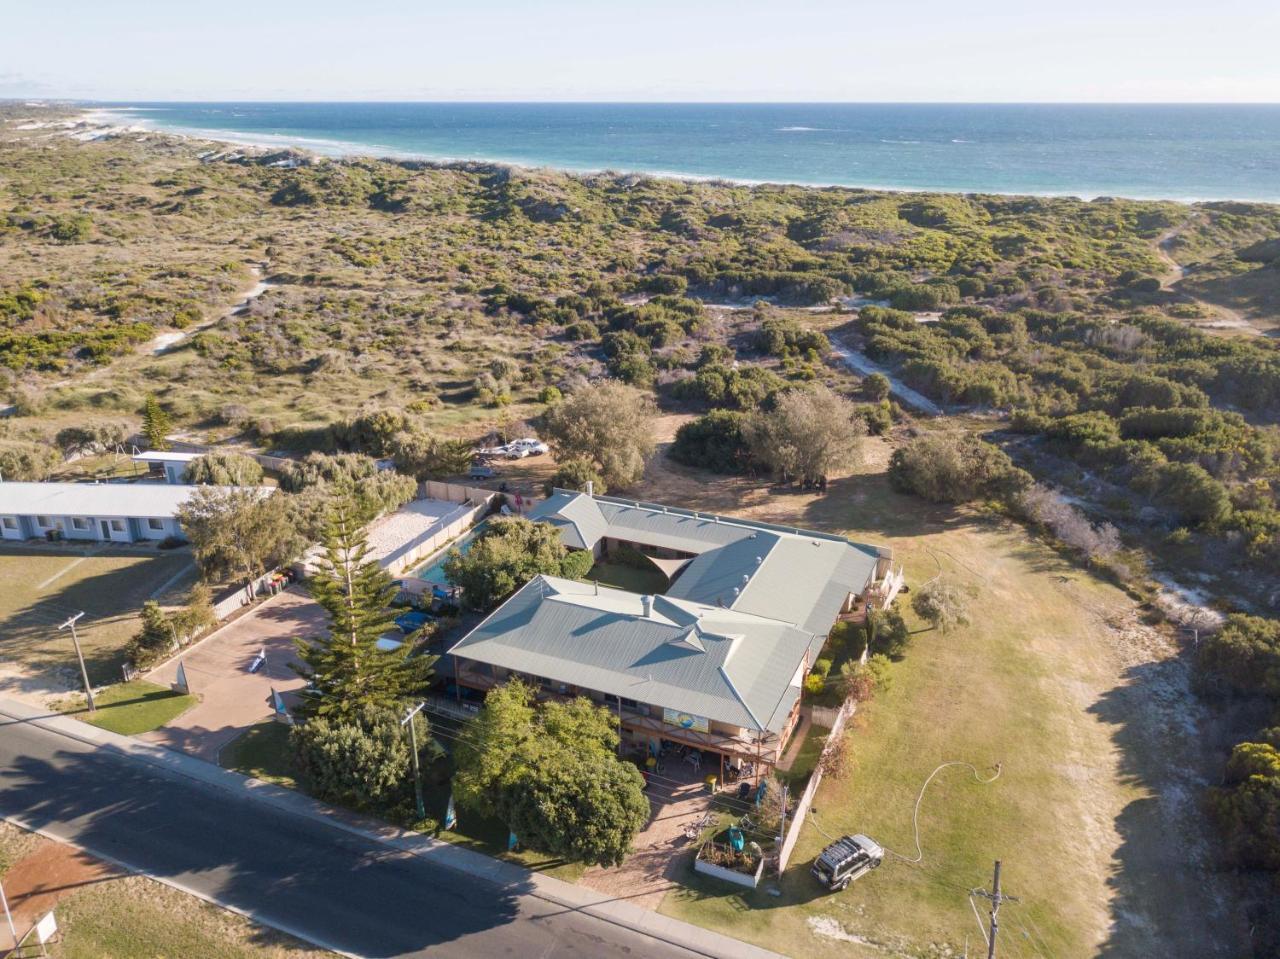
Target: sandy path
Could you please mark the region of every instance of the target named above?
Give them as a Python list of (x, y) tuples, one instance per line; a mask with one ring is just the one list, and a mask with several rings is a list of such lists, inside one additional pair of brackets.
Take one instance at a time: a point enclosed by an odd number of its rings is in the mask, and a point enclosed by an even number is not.
[(1161, 289), (1175, 294), (1186, 302), (1195, 304), (1218, 315), (1216, 319), (1194, 323), (1199, 328), (1212, 331), (1216, 330), (1245, 332), (1254, 335), (1263, 334), (1238, 312), (1230, 308), (1196, 298), (1178, 288), (1179, 283), (1186, 277), (1187, 268), (1178, 263), (1169, 252), (1169, 248), (1177, 237), (1200, 218), (1200, 214), (1193, 214), (1180, 224), (1165, 231), (1154, 241), (1153, 249), (1167, 270), (1160, 276)]
[(257, 281), (244, 295), (243, 299), (211, 319), (184, 329), (160, 334), (148, 344), (148, 350), (154, 355), (160, 355), (169, 351), (198, 332), (216, 324), (227, 318), (241, 314), (249, 309), (254, 301), (272, 287), (278, 285), (263, 279), (263, 267), (256, 264), (250, 268)]

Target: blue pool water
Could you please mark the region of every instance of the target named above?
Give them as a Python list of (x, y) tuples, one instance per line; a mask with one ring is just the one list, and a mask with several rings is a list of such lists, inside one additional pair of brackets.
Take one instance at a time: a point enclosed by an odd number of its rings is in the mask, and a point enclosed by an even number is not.
[(1280, 200), (1280, 104), (923, 104), (309, 103), (95, 103), (133, 123), (239, 142), (279, 146), (292, 145), (334, 155), (369, 154), (442, 160), (472, 159), (582, 171), (610, 170), (754, 181), (927, 190), (1176, 199)]
[(444, 560), (453, 549), (458, 549), (463, 555), (467, 553), (472, 543), (480, 534), (488, 521), (484, 520), (456, 540), (440, 553), (434, 562), (414, 570), (410, 575), (415, 578), (446, 587), (449, 584), (444, 572)]

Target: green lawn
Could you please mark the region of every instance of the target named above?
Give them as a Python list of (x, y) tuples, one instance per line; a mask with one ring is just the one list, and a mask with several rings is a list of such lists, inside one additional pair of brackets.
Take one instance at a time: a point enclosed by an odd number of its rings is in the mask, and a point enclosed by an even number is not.
[[(825, 780), (786, 874), (744, 893), (688, 875), (683, 887), (668, 894), (659, 911), (805, 959), (899, 955), (954, 955), (981, 942), (965, 890), (990, 884), (993, 859), (1003, 860), (1005, 889), (1022, 900), (1002, 914), (1010, 955), (1034, 955), (1025, 928), (1045, 956), (1096, 956), (1110, 940), (1115, 955), (1129, 954), (1115, 932), (1128, 908), (1141, 917), (1151, 954), (1185, 957), (1206, 954), (1203, 939), (1187, 928), (1196, 877), (1175, 875), (1162, 851), (1169, 841), (1151, 783), (1163, 759), (1125, 739), (1130, 713), (1119, 707), (1135, 682), (1115, 662), (1118, 631), (1111, 623), (1137, 621), (1133, 604), (1121, 592), (1060, 557), (1017, 525), (976, 512), (935, 507), (890, 491), (882, 471), (887, 451), (855, 476), (835, 481), (826, 495), (776, 493), (745, 480), (719, 477), (662, 463), (636, 495), (698, 509), (739, 512), (772, 522), (843, 532), (860, 541), (892, 545), (914, 587), (941, 571), (971, 594), (973, 624), (944, 636), (921, 628), (902, 599), (915, 639), (904, 660), (892, 666), (892, 687), (856, 714), (850, 733), (854, 769), (844, 781)], [(923, 863), (889, 862), (842, 893), (826, 893), (807, 870), (830, 836), (863, 831), (905, 857), (916, 858), (911, 815), (917, 792), (935, 767), (949, 759), (971, 762), (988, 774), (997, 761), (1004, 772), (992, 785), (978, 785), (963, 768), (947, 768), (930, 785), (919, 814)]]
[(197, 698), (193, 695), (178, 693), (166, 687), (140, 680), (109, 686), (95, 697), (96, 712), (89, 713), (83, 696), (74, 697), (61, 707), (66, 711), (74, 710), (80, 719), (97, 727), (123, 735), (136, 735), (158, 728), (196, 704)]
[(298, 788), (289, 759), (288, 746), (289, 726), (281, 722), (267, 721), (251, 727), (224, 748), (220, 756), (220, 762), (223, 767), (263, 781), (291, 788)]
[(594, 564), (585, 577), (586, 581), (597, 581), (603, 585), (614, 587), (641, 594), (659, 594), (664, 593), (668, 585), (666, 577), (656, 570), (645, 570), (622, 564), (603, 561)]
[[(138, 628), (138, 613), (143, 603), (192, 564), (189, 550), (163, 551), (153, 547), (127, 548), (63, 544), (44, 546), (0, 545), (0, 661), (11, 661), (30, 674), (44, 674), (54, 681), (59, 672), (78, 669), (69, 631), (56, 628), (73, 612), (86, 613), (76, 625), (92, 683), (101, 685), (120, 679), (124, 645)], [(190, 578), (180, 578), (179, 584), (190, 585)]]

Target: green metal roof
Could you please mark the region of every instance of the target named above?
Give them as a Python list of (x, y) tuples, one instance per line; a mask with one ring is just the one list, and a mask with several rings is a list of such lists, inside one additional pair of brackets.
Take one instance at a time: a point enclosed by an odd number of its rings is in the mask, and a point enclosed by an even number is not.
[(757, 730), (780, 732), (799, 693), (802, 665), (815, 659), (847, 596), (861, 592), (874, 581), (877, 562), (888, 550), (854, 543), (838, 536), (655, 505), (558, 490), (526, 515), (558, 526), (567, 547), (589, 549), (606, 537), (694, 554), (664, 596), (644, 597), (621, 590), (546, 577), (531, 581), (450, 650), (465, 658)]

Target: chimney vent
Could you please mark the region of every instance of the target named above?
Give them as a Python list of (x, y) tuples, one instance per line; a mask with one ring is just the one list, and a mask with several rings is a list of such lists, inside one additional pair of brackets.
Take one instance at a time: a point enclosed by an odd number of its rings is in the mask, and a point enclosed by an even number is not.
[(654, 596), (646, 594), (641, 597), (642, 602), (643, 614), (646, 618), (650, 617), (652, 613), (653, 597)]
[(592, 480), (586, 481), (586, 486), (585, 493), (590, 497), (592, 497), (594, 493), (594, 484)]

